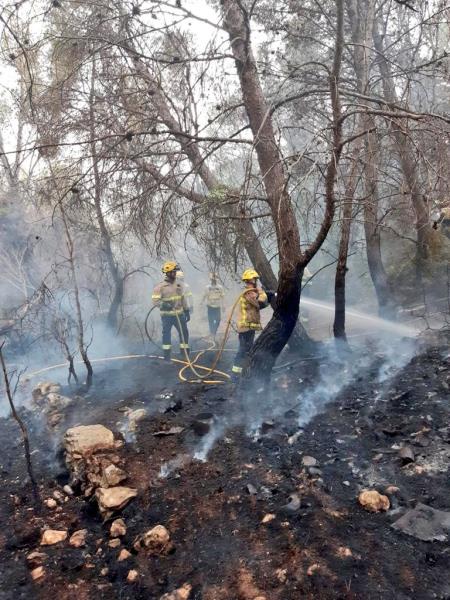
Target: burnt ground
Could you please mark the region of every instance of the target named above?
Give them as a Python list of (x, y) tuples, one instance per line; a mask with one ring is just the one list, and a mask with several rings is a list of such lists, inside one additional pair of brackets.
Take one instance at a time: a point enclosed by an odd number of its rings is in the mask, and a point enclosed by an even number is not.
[[(37, 514), (26, 479), (17, 425), (10, 419), (1, 419), (0, 560), (0, 599), (41, 598), (134, 598), (157, 599), (187, 582), (192, 585), (192, 600), (389, 599), (450, 599), (450, 541), (424, 542), (391, 528), (391, 524), (419, 501), (437, 509), (450, 510), (448, 469), (450, 464), (450, 372), (448, 344), (422, 351), (389, 379), (379, 381), (381, 357), (374, 354), (328, 405), (303, 428), (298, 427), (297, 395), (313, 389), (321, 369), (327, 368), (326, 359), (300, 361), (276, 377), (272, 401), (273, 423), (266, 423), (258, 435), (248, 435), (244, 427), (231, 423), (214, 445), (205, 463), (191, 457), (208, 438), (199, 430), (198, 415), (214, 415), (218, 424), (227, 416), (252, 414), (265, 400), (250, 401), (235, 396), (230, 385), (210, 387), (178, 383), (176, 367), (150, 359), (110, 364), (97, 374), (95, 387), (86, 396), (64, 389), (74, 399), (57, 428), (49, 428), (41, 415), (22, 409), (31, 431), (33, 458), (43, 498), (49, 498), (69, 480), (61, 458), (61, 439), (68, 425), (102, 423), (127, 438), (124, 450), (129, 477), (126, 483), (140, 492), (121, 514), (128, 528), (119, 548), (108, 547), (109, 525), (101, 520), (95, 502), (76, 495), (59, 501), (56, 510), (45, 507)], [(132, 548), (136, 537), (158, 523), (167, 526), (175, 548), (167, 556), (149, 556)], [(86, 548), (71, 548), (67, 541), (53, 546), (39, 547), (40, 532), (47, 527), (67, 530), (89, 529)], [(385, 490), (390, 484), (400, 490), (390, 495), (391, 509), (375, 514), (366, 511), (356, 502), (360, 489)], [(25, 556), (35, 549), (45, 553), (45, 576), (33, 583)], [(147, 408), (148, 416), (140, 422), (135, 434), (126, 431), (124, 408)], [(404, 443), (412, 448), (415, 460), (406, 464), (397, 454)], [(305, 454), (314, 457), (318, 464), (311, 469), (301, 465)], [(181, 426), (181, 433), (159, 437), (153, 433)], [(116, 561), (120, 548), (127, 548), (133, 555), (123, 562)], [(125, 581), (130, 568), (140, 573), (135, 584)], [(159, 477), (162, 465), (170, 465), (167, 477)], [(292, 510), (286, 506), (292, 493), (296, 504)], [(341, 369), (356, 356), (343, 357)]]

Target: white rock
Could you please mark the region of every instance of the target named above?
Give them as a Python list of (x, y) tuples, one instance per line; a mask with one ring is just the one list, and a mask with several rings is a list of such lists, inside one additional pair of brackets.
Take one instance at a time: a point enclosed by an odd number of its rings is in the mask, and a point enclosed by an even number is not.
[(74, 547), (78, 548), (84, 546), (86, 542), (87, 533), (88, 533), (87, 529), (83, 529), (77, 531), (73, 533), (69, 540), (69, 544)]
[(138, 571), (133, 569), (128, 572), (127, 579), (128, 582), (131, 583), (135, 582), (138, 578)]
[(123, 519), (116, 519), (112, 524), (110, 530), (110, 536), (113, 538), (117, 538), (125, 535), (127, 531), (126, 525)]
[(137, 496), (137, 490), (132, 488), (117, 486), (118, 487), (104, 488), (98, 488), (95, 493), (96, 495), (100, 511), (105, 517), (111, 516), (116, 511), (120, 510), (133, 498)]
[(39, 566), (32, 570), (30, 574), (31, 574), (32, 579), (35, 581), (45, 576), (45, 570), (43, 566)]
[(102, 483), (102, 487), (113, 487), (119, 484), (127, 478), (127, 473), (122, 469), (113, 464), (109, 464), (104, 470), (103, 473)]
[(160, 554), (164, 553), (170, 550), (172, 546), (170, 538), (170, 534), (168, 530), (162, 525), (157, 525), (145, 533), (144, 533), (140, 541), (142, 545), (153, 553)]
[(128, 550), (124, 549), (122, 549), (119, 554), (117, 560), (120, 562), (127, 560), (131, 555), (131, 554)]
[(97, 450), (105, 450), (114, 449), (114, 436), (113, 432), (102, 425), (96, 424), (97, 425), (80, 426), (74, 427), (67, 430), (64, 437), (64, 446), (68, 454), (76, 453), (82, 455), (87, 452), (91, 452)]
[(160, 600), (188, 600), (192, 589), (192, 585), (185, 583), (182, 587), (172, 592), (167, 593), (160, 597)]
[(45, 500), (44, 503), (48, 508), (53, 509), (57, 507), (57, 503), (55, 499), (53, 498), (49, 498)]
[(41, 540), (40, 545), (44, 546), (47, 545), (51, 545), (62, 542), (66, 539), (68, 534), (66, 530), (54, 530), (48, 529), (43, 532)]

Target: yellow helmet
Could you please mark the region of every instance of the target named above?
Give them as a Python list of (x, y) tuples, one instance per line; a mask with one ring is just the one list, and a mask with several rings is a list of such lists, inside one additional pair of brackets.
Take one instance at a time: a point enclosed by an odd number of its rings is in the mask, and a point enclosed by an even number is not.
[(179, 268), (176, 262), (174, 261), (166, 261), (163, 266), (162, 268), (162, 272), (164, 273), (168, 273), (178, 269)]
[(180, 270), (178, 270), (176, 276), (179, 279), (183, 279), (184, 277), (184, 272)]
[(259, 278), (259, 274), (253, 269), (248, 269), (244, 271), (242, 275), (242, 281), (247, 281), (255, 278)]

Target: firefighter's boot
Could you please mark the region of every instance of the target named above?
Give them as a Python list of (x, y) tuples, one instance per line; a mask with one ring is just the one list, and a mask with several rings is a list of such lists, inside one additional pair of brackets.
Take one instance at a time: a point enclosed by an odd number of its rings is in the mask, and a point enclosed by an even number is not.
[(171, 349), (164, 349), (163, 351), (164, 361), (169, 362), (171, 359)]

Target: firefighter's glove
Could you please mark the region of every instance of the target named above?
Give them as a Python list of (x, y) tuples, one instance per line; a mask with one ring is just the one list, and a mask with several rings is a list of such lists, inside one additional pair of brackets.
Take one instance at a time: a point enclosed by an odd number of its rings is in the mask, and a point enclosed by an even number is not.
[(276, 299), (277, 295), (277, 293), (271, 290), (265, 290), (269, 304), (270, 302), (271, 304), (272, 300)]
[(184, 312), (184, 316), (186, 323), (190, 321), (190, 312), (189, 310), (185, 310)]
[(169, 311), (173, 310), (173, 303), (170, 301), (163, 301), (165, 300), (161, 301), (160, 308), (163, 311)]

